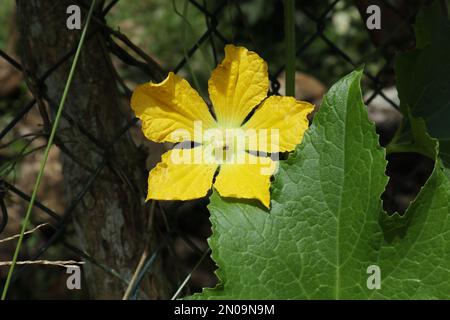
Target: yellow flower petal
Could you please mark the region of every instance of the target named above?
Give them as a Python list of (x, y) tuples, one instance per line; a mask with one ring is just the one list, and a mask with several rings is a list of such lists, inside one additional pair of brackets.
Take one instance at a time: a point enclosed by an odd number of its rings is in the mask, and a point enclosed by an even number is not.
[(251, 110), (261, 102), (267, 95), (269, 84), (267, 65), (264, 60), (255, 53), (250, 51), (243, 47), (237, 47), (228, 44), (225, 48), (225, 57), (222, 63), (214, 70), (208, 83), (210, 98), (212, 102), (219, 126), (231, 128), (239, 127)]
[(215, 182), (214, 186), (221, 196), (228, 197), (250, 199), (259, 199), (268, 209), (270, 205), (270, 178), (277, 168), (278, 162), (273, 161), (269, 158), (255, 156), (247, 153), (246, 163), (241, 164), (237, 163), (224, 164), (220, 166), (220, 170)]
[(151, 199), (162, 200), (187, 200), (200, 198), (205, 196), (212, 185), (213, 178), (218, 166), (217, 164), (207, 164), (202, 159), (203, 148), (200, 146), (192, 149), (173, 149), (163, 154), (161, 162), (154, 168), (150, 172), (148, 180), (148, 191), (147, 200)]
[[(246, 131), (248, 139), (256, 142), (257, 151), (266, 152), (282, 152), (294, 150), (296, 145), (302, 141), (303, 136), (309, 125), (307, 115), (313, 111), (314, 106), (307, 102), (297, 101), (292, 97), (271, 96), (264, 101), (258, 108), (252, 116), (243, 126)], [(253, 141), (250, 145), (256, 145)], [(251, 150), (256, 150), (252, 147)]]
[(141, 119), (143, 124), (143, 133), (149, 139), (156, 142), (178, 142), (188, 140), (194, 141), (194, 121), (202, 121), (202, 126), (205, 129), (215, 126), (215, 121), (208, 109), (207, 105), (199, 95), (190, 85), (187, 81), (170, 72), (167, 78), (162, 83), (148, 83), (138, 86), (133, 93), (131, 100), (131, 106), (137, 117)]

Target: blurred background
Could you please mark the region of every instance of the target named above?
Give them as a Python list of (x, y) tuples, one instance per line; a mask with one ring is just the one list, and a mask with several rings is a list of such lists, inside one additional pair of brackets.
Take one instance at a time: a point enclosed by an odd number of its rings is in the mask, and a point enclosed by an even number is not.
[[(52, 149), (29, 228), (38, 228), (26, 237), (19, 257), (19, 261), (54, 260), (86, 261), (82, 267), (84, 278), (81, 290), (69, 290), (66, 286), (67, 273), (64, 267), (40, 264), (17, 266), (9, 294), (10, 299), (65, 299), (120, 298), (131, 284), (129, 299), (169, 298), (179, 290), (179, 297), (216, 285), (214, 262), (209, 259), (207, 239), (211, 232), (206, 199), (186, 202), (160, 202), (143, 205), (147, 173), (170, 146), (155, 144), (144, 139), (129, 107), (130, 92), (140, 83), (160, 80), (168, 70), (173, 70), (186, 79), (207, 99), (207, 82), (211, 72), (223, 57), (225, 43), (242, 45), (262, 56), (269, 65), (272, 94), (284, 94), (284, 71), (285, 55), (283, 2), (276, 0), (215, 1), (205, 0), (159, 0), (143, 1), (122, 0), (118, 1), (101, 1), (79, 66), (78, 77), (74, 82), (58, 140)], [(90, 1), (26, 1), (0, 0), (0, 198), (1, 202), (0, 261), (11, 261), (17, 240), (1, 241), (18, 233), (37, 174), (54, 112), (80, 31), (65, 30), (66, 7), (73, 2), (81, 7), (84, 20)], [(318, 107), (324, 94), (332, 84), (364, 63), (363, 95), (383, 146), (390, 141), (401, 121), (393, 66), (396, 53), (415, 47), (413, 24), (419, 7), (431, 1), (381, 0), (326, 0), (322, 1), (296, 1), (296, 97), (313, 102)], [(426, 180), (433, 167), (433, 161), (417, 154), (389, 155), (387, 172), (391, 179), (382, 197), (386, 211), (403, 213)], [(376, 3), (381, 9), (381, 30), (368, 30), (366, 7)], [(9, 266), (0, 266), (0, 289), (4, 283)], [(115, 135), (123, 124), (126, 138)], [(98, 171), (92, 163), (106, 162)], [(89, 155), (97, 146), (101, 153)], [(90, 148), (91, 140), (98, 144)], [(115, 200), (115, 210), (109, 208)]]

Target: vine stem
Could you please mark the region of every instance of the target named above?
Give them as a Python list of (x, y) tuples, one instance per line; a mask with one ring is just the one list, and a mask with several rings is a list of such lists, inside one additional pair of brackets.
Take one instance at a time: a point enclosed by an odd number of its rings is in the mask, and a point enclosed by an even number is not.
[(209, 249), (205, 251), (199, 260), (191, 271), (186, 277), (175, 293), (172, 297), (171, 300), (175, 300), (179, 295), (190, 279), (191, 279), (192, 275), (195, 271), (200, 265), (207, 255), (210, 253), (211, 249), (209, 247)]
[(286, 59), (285, 80), (286, 92), (286, 96), (291, 96), (295, 97), (295, 65), (296, 47), (295, 42), (296, 38), (295, 33), (295, 0), (284, 0), (284, 18), (285, 40)]
[(29, 221), (39, 187), (42, 179), (49, 153), (53, 143), (67, 97), (73, 78), (86, 35), (87, 31), (93, 12), (97, 0), (93, 0), (90, 7), (84, 28), (83, 29), (67, 80), (57, 111), (48, 141), (44, 153), (43, 159), (41, 160), (39, 172), (35, 183), (30, 201), (28, 205), (25, 217), (23, 221), (21, 231), (11, 264), (2, 293), (1, 300), (5, 300), (7, 294), (14, 268), (17, 263), (17, 260), (23, 240)]

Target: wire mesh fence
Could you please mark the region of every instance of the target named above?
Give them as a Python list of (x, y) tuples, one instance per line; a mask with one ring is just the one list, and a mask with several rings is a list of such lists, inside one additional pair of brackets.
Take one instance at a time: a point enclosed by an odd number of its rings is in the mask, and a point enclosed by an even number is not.
[[(397, 101), (383, 91), (394, 84), (393, 66), (395, 50), (406, 48), (392, 48), (392, 39), (396, 33), (391, 29), (388, 36), (379, 36), (376, 31), (365, 30), (366, 40), (373, 44), (368, 53), (355, 59), (346, 52), (346, 47), (340, 47), (329, 33), (330, 28), (336, 28), (333, 24), (338, 6), (358, 8), (361, 14), (360, 19), (361, 28), (365, 28), (364, 1), (322, 1), (320, 5), (312, 5), (305, 2), (297, 3), (297, 33), (299, 38), (296, 55), (300, 62), (313, 45), (319, 43), (325, 56), (319, 59), (330, 59), (348, 72), (368, 60), (377, 68), (366, 67), (364, 85), (371, 93), (364, 97), (368, 105), (379, 97), (396, 110), (399, 106)], [(36, 247), (32, 244), (32, 253), (25, 259), (29, 261), (38, 260), (56, 244), (63, 246), (72, 256), (83, 260), (125, 283), (129, 283), (130, 277), (121, 274), (107, 265), (100, 264), (91, 254), (76, 246), (73, 237), (66, 237), (67, 228), (71, 221), (71, 214), (88, 193), (92, 185), (101, 175), (103, 170), (114, 161), (110, 152), (115, 142), (132, 128), (140, 126), (136, 118), (130, 118), (125, 126), (117, 129), (115, 137), (109, 141), (104, 141), (93, 135), (85, 125), (77, 122), (67, 113), (63, 113), (64, 119), (74, 126), (97, 148), (102, 151), (101, 161), (93, 169), (82, 163), (83, 155), (76, 154), (57, 137), (54, 147), (91, 173), (90, 178), (81, 186), (77, 195), (70, 200), (62, 211), (37, 201), (34, 208), (50, 218), (48, 226), (38, 231), (46, 233), (46, 241)], [(193, 56), (205, 49), (215, 65), (219, 62), (225, 44), (238, 42), (244, 39), (250, 39), (251, 49), (264, 57), (266, 50), (271, 50), (269, 42), (266, 47), (252, 39), (253, 26), (249, 26), (248, 19), (242, 9), (249, 1), (228, 0), (212, 2), (208, 1), (188, 0), (188, 5), (203, 15), (205, 20), (205, 31), (185, 51), (181, 60), (172, 65), (171, 70), (176, 73), (186, 69)], [(180, 296), (199, 289), (189, 281), (195, 276), (195, 270), (208, 256), (209, 251), (204, 234), (195, 239), (179, 228), (180, 223), (171, 219), (161, 228), (158, 245), (147, 255), (131, 289), (130, 298), (140, 299), (140, 284), (145, 275), (152, 272), (152, 265), (158, 256), (174, 250), (175, 243), (180, 242), (190, 250), (190, 259), (176, 281), (178, 285), (174, 291)], [(133, 42), (128, 35), (108, 25), (106, 17), (119, 1), (103, 2), (103, 7), (97, 9), (87, 36), (87, 41), (98, 35), (104, 38), (109, 54), (122, 64), (135, 69), (144, 78), (154, 81), (163, 81), (167, 72), (152, 56)], [(49, 97), (46, 86), (47, 78), (72, 59), (76, 48), (72, 48), (65, 52), (60, 52), (58, 62), (36, 79), (29, 79), (28, 84), (33, 95), (23, 106), (11, 111), (14, 117), (0, 130), (1, 150), (10, 147), (11, 141), (7, 142), (8, 136), (26, 117), (33, 108), (39, 108), (41, 101), (56, 109), (56, 103)], [(15, 165), (41, 149), (24, 148), (14, 156), (2, 159), (2, 176), (0, 180), (0, 235), (11, 221), (10, 213), (12, 205), (9, 201), (13, 195), (26, 202), (30, 201), (30, 195), (18, 187), (10, 173), (14, 171)], [(402, 22), (397, 24), (398, 29), (407, 28), (407, 41), (413, 41), (411, 24), (416, 14), (415, 8), (404, 11), (405, 1), (385, 1), (377, 1), (387, 16), (395, 16)], [(14, 139), (24, 139), (29, 142), (37, 138), (47, 138), (52, 122), (52, 116), (40, 108), (42, 128), (39, 132), (29, 132)], [(270, 69), (270, 94), (277, 95), (281, 93), (284, 64), (281, 58), (278, 64)], [(129, 101), (133, 88), (128, 85), (118, 70), (114, 70), (115, 80), (122, 95)], [(0, 47), (0, 57), (21, 73), (24, 69), (20, 63)], [(233, 20), (238, 26), (230, 37), (222, 30), (231, 27), (226, 14), (231, 7), (234, 13)], [(20, 265), (14, 273), (12, 286), (29, 271), (30, 265)], [(283, 38), (283, 31), (273, 18), (268, 28)], [(264, 6), (282, 7), (282, 1), (265, 1)], [(84, 13), (90, 8), (87, 2), (77, 0)], [(165, 207), (155, 202), (156, 209), (162, 213)], [(208, 267), (211, 278), (214, 267), (210, 261)], [(316, 66), (304, 66), (305, 69), (312, 69)], [(343, 35), (351, 41), (352, 35)], [(158, 57), (160, 62), (165, 57)], [(334, 82), (337, 78), (328, 80)], [(200, 205), (204, 207), (205, 200)]]

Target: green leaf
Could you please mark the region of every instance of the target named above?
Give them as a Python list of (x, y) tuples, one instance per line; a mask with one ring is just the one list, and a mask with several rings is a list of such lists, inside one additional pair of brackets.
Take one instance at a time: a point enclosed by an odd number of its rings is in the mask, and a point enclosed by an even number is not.
[[(440, 156), (446, 165), (450, 164), (450, 56), (450, 23), (443, 13), (440, 1), (434, 1), (431, 6), (425, 6), (416, 19), (416, 49), (405, 53), (399, 54), (396, 59), (395, 68), (399, 96), (401, 103), (401, 110), (405, 118), (409, 118), (409, 110), (414, 118), (421, 118), (425, 121), (427, 132), (434, 138), (438, 139), (440, 143)], [(410, 145), (413, 151), (424, 153), (423, 145), (419, 143)], [(422, 135), (422, 128), (411, 126), (415, 138)], [(410, 133), (401, 131), (398, 135), (404, 136)], [(392, 148), (397, 148), (397, 141), (393, 141)], [(403, 130), (409, 126), (405, 125), (399, 130)], [(419, 129), (416, 133), (415, 128)]]
[(422, 118), (414, 118), (411, 113), (408, 107), (405, 107), (404, 114), (405, 115), (400, 126), (391, 142), (389, 144), (386, 149), (388, 154), (397, 152), (416, 152), (426, 156), (434, 160), (437, 154), (437, 140), (430, 137), (427, 130), (426, 124)]
[(450, 168), (450, 141), (441, 141), (439, 147), (439, 155), (442, 160), (443, 163), (446, 168)]
[(450, 299), (450, 210), (449, 206), (450, 196), (450, 183), (441, 164), (437, 163), (431, 176), (404, 216), (396, 214), (389, 217), (383, 216), (384, 224), (385, 242), (380, 252), (380, 265), (382, 272), (382, 288), (373, 292), (372, 298), (407, 299)]
[(422, 9), (418, 14), (416, 18), (415, 26), (416, 44), (416, 48), (423, 48), (432, 43), (432, 40), (435, 35), (438, 35), (442, 25), (446, 23), (445, 15), (442, 7), (440, 1), (434, 1), (431, 5), (425, 6)]
[[(360, 90), (360, 82), (362, 71), (358, 70), (345, 77), (330, 89), (302, 143), (287, 161), (282, 162), (272, 187), (271, 211), (269, 212), (252, 202), (221, 198), (215, 191), (211, 197), (210, 209), (213, 234), (209, 240), (213, 259), (218, 265), (219, 286), (195, 295), (190, 299), (307, 299), (434, 298), (450, 297), (450, 235), (448, 199), (449, 182), (439, 166), (403, 219), (397, 216), (389, 217), (382, 212), (380, 196), (388, 179), (384, 174), (386, 165), (384, 149), (380, 147), (372, 124), (368, 121)], [(381, 270), (381, 290), (367, 289), (367, 267), (377, 265)], [(380, 225), (380, 220), (385, 227), (384, 233)]]
[[(447, 123), (450, 118), (450, 101), (448, 98), (450, 95), (450, 58), (450, 39), (428, 47), (399, 55), (396, 60), (396, 65), (397, 85), (402, 106), (403, 105), (408, 105), (413, 115), (424, 119), (432, 136), (441, 139), (450, 139), (450, 128)], [(450, 27), (447, 30), (442, 32), (450, 33)]]

